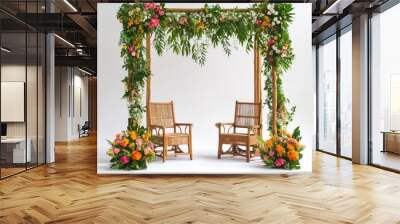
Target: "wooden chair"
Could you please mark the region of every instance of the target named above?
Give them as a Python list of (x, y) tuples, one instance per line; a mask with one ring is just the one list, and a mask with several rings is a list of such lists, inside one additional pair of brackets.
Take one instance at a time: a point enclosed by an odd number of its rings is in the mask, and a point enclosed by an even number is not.
[[(261, 125), (261, 103), (252, 103), (240, 102), (236, 101), (234, 123), (217, 123), (216, 125), (219, 130), (218, 160), (224, 154), (230, 154), (234, 156), (241, 156), (246, 157), (247, 162), (249, 162), (251, 157), (255, 154), (250, 149), (257, 144), (256, 139), (257, 135), (260, 135), (262, 126)], [(224, 144), (229, 144), (230, 148), (224, 152), (222, 148)], [(243, 146), (247, 148), (242, 149), (238, 146)]]
[[(179, 154), (189, 154), (192, 161), (192, 124), (188, 123), (176, 123), (175, 119), (173, 101), (169, 102), (163, 103), (150, 103), (148, 110), (149, 110), (149, 127), (152, 133), (152, 140), (156, 147), (162, 147), (163, 149), (159, 154), (156, 150), (156, 155), (162, 158), (164, 162), (168, 157), (168, 151), (173, 151), (175, 154), (175, 156)], [(188, 152), (186, 153), (182, 151), (179, 145), (188, 145)], [(171, 149), (167, 148), (171, 145)]]

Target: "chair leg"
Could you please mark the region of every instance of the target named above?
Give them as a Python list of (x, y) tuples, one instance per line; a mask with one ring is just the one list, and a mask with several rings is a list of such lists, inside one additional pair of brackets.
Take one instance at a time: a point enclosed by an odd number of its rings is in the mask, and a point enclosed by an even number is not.
[(250, 146), (251, 145), (247, 144), (246, 149), (246, 161), (249, 162), (250, 162), (250, 155), (251, 157), (250, 152)]
[(220, 140), (219, 139), (218, 148), (218, 159), (221, 159), (222, 149), (222, 145)]
[(188, 147), (190, 158), (191, 161), (193, 159), (192, 150), (192, 143), (193, 142), (189, 141)]
[(167, 144), (164, 143), (163, 146), (163, 154), (162, 159), (163, 157), (163, 161), (164, 163), (167, 158)]

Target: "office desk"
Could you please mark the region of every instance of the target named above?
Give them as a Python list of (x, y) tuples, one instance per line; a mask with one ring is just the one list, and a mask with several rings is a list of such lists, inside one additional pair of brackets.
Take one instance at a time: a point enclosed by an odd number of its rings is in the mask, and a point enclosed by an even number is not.
[[(31, 139), (28, 138), (25, 143), (25, 138), (7, 138), (5, 139), (1, 139), (1, 157), (6, 160), (6, 163), (13, 163), (17, 164), (20, 163), (31, 162), (31, 143), (32, 145)], [(26, 149), (26, 154), (25, 151), (25, 146), (26, 142), (28, 143)]]

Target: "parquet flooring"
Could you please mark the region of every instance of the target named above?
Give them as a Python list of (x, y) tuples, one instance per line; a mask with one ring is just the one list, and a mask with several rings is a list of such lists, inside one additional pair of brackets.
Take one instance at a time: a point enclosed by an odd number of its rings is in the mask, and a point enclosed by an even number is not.
[(56, 153), (57, 163), (40, 167), (7, 179), (0, 181), (0, 223), (173, 223), (371, 223), (375, 224), (400, 223), (400, 175), (368, 166), (353, 165), (348, 161), (317, 152), (314, 153), (313, 174), (270, 176), (97, 176), (96, 171), (96, 146), (94, 136), (66, 144), (57, 144)]

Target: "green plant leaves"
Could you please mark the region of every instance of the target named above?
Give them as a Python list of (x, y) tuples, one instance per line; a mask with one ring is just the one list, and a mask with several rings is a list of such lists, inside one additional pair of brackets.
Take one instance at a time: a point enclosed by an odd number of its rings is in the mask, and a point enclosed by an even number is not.
[(116, 16), (123, 26), (120, 37), (121, 55), (124, 61), (123, 68), (129, 72), (127, 76), (123, 81), (126, 90), (123, 96), (128, 102), (130, 122), (130, 129), (141, 125), (142, 115), (145, 110), (142, 100), (143, 90), (147, 78), (151, 75), (145, 53), (147, 46), (143, 46), (147, 34), (152, 35), (153, 45), (158, 55), (162, 55), (166, 49), (170, 49), (176, 54), (190, 57), (197, 63), (203, 66), (206, 62), (208, 47), (222, 46), (223, 50), (228, 56), (232, 54), (231, 43), (232, 39), (236, 39), (248, 52), (252, 52), (256, 41), (260, 52), (264, 59), (263, 68), (264, 74), (267, 78), (265, 89), (267, 93), (266, 103), (271, 110), (272, 90), (270, 84), (270, 72), (274, 68), (278, 75), (278, 130), (284, 129), (292, 119), (295, 111), (295, 107), (287, 109), (288, 99), (284, 96), (280, 75), (289, 69), (293, 61), (294, 56), (288, 31), (289, 26), (293, 19), (293, 6), (287, 3), (273, 4), (265, 3), (253, 4), (249, 10), (224, 10), (218, 5), (210, 6), (206, 4), (202, 10), (193, 12), (169, 12), (164, 8), (164, 4), (157, 5), (153, 3), (137, 3), (127, 4), (121, 6)]

